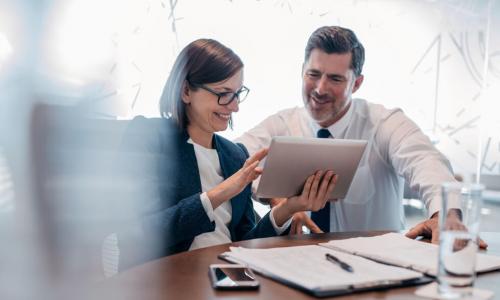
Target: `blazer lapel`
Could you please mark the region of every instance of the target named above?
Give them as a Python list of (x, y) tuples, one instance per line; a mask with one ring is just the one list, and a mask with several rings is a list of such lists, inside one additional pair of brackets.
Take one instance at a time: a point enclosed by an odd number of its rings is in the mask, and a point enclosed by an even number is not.
[(180, 194), (184, 197), (188, 196), (201, 191), (201, 184), (198, 166), (194, 149), (193, 144), (187, 142), (189, 136), (186, 131), (181, 132), (177, 141), (179, 144), (179, 152), (177, 156), (179, 159), (177, 163), (177, 168), (183, 171), (177, 172), (181, 177), (178, 181), (179, 183), (178, 190)]
[[(222, 146), (218, 136), (214, 134), (213, 142), (218, 154), (222, 172), (224, 179), (226, 179), (236, 172), (240, 169), (239, 161), (240, 160), (232, 156), (230, 150)], [(243, 213), (245, 201), (240, 200), (241, 194), (239, 194), (231, 199), (232, 215), (231, 221), (229, 225), (231, 232), (231, 228), (235, 226), (234, 225), (238, 223)]]

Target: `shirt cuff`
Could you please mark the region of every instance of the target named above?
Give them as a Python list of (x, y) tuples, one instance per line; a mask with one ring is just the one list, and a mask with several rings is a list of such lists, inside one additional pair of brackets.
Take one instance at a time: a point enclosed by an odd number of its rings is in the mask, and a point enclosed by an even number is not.
[[(429, 218), (433, 216), (436, 212), (441, 212), (442, 210), (442, 197), (440, 196), (435, 196), (432, 201), (429, 205), (428, 210), (428, 216)], [(447, 210), (453, 209), (459, 209), (460, 211), (461, 204), (459, 199), (452, 199), (450, 201), (449, 199)]]
[(211, 223), (212, 222), (214, 221), (214, 210), (212, 206), (211, 202), (206, 192), (205, 192), (200, 195), (200, 197), (201, 203)]
[(281, 227), (277, 226), (277, 225), (274, 219), (274, 213), (273, 213), (276, 207), (273, 207), (270, 212), (269, 215), (270, 220), (273, 227), (277, 235), (280, 235), (290, 226), (292, 221), (292, 217), (289, 218)]

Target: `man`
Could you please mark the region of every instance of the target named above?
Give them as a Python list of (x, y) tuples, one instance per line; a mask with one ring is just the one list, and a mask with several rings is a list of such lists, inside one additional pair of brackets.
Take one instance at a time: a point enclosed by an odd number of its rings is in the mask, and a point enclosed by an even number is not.
[[(293, 233), (301, 233), (302, 223), (310, 228), (312, 232), (333, 231), (390, 230), (400, 230), (404, 228), (404, 214), (402, 200), (405, 179), (413, 191), (417, 191), (427, 208), (430, 217), (410, 230), (406, 236), (413, 238), (421, 235), (431, 237), (433, 242), (438, 243), (438, 225), (437, 218), (441, 200), (440, 185), (443, 181), (455, 181), (449, 162), (432, 144), (428, 138), (400, 109), (387, 109), (380, 105), (368, 102), (362, 99), (352, 99), (352, 94), (358, 90), (363, 82), (362, 68), (364, 61), (364, 49), (352, 30), (336, 26), (320, 27), (312, 34), (307, 43), (302, 71), (303, 81), (302, 89), (304, 106), (283, 110), (269, 117), (236, 140), (245, 145), (251, 154), (264, 147), (268, 147), (273, 136), (288, 136), (319, 137), (368, 140), (368, 145), (346, 198), (331, 203), (311, 219), (303, 213), (294, 215)], [(272, 199), (271, 205), (275, 205), (280, 199)], [(462, 226), (457, 215), (457, 226)]]

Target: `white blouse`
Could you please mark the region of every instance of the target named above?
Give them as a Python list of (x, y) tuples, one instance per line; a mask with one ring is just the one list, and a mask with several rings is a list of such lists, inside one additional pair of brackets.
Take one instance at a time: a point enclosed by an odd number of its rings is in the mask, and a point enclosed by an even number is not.
[(232, 213), (232, 209), (230, 201), (226, 201), (219, 206), (214, 210), (209, 199), (205, 193), (220, 183), (224, 181), (218, 155), (216, 149), (208, 149), (195, 143), (190, 138), (188, 142), (193, 144), (198, 166), (200, 177), (202, 192), (203, 197), (201, 201), (204, 208), (210, 220), (215, 222), (215, 230), (212, 232), (206, 232), (195, 237), (189, 249), (190, 250), (231, 242), (230, 233), (228, 227), (231, 220)]
[[(231, 236), (228, 227), (231, 221), (232, 213), (232, 209), (230, 201), (226, 201), (214, 210), (208, 197), (206, 192), (213, 188), (217, 185), (224, 181), (224, 179), (220, 165), (219, 158), (216, 149), (209, 149), (195, 143), (190, 138), (187, 142), (193, 144), (199, 170), (202, 192), (200, 199), (210, 221), (215, 221), (215, 230), (211, 232), (206, 232), (195, 237), (189, 249), (190, 250), (222, 244), (231, 242)], [(273, 215), (274, 208), (272, 209), (269, 216), (272, 224), (277, 234), (284, 232), (291, 225), (291, 218), (280, 227), (276, 225)]]

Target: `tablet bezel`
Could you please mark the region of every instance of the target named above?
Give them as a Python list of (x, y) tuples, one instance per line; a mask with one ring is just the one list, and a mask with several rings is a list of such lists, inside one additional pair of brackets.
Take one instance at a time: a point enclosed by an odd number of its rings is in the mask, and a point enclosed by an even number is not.
[(366, 140), (330, 139), (279, 136), (272, 139), (268, 154), (263, 165), (263, 171), (257, 189), (256, 195), (260, 198), (271, 198), (290, 197), (299, 195), (308, 176), (319, 170), (333, 170), (339, 177), (336, 186), (328, 199), (342, 199), (346, 196), (357, 169), (363, 156), (367, 144)]

